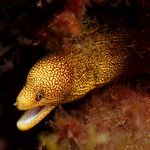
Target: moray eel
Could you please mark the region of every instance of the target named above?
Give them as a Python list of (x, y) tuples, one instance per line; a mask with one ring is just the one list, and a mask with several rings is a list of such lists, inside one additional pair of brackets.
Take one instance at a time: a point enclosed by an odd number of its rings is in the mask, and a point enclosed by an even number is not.
[(86, 36), (81, 36), (74, 38), (64, 39), (61, 52), (53, 54), (49, 54), (44, 57), (37, 62), (31, 69), (28, 74), (26, 83), (17, 98), (16, 105), (19, 110), (26, 110), (22, 117), (18, 120), (17, 125), (18, 129), (23, 131), (27, 130), (31, 128), (37, 124), (56, 107), (61, 104), (70, 102), (78, 100), (82, 97), (87, 93), (95, 88), (100, 87), (108, 83), (116, 78), (121, 75), (127, 66), (129, 55), (128, 37), (123, 33), (100, 33), (96, 32)]

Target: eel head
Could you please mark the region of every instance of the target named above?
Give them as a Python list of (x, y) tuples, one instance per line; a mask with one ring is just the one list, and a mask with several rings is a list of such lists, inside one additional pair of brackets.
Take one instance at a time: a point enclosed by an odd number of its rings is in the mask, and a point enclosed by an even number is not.
[(25, 86), (23, 88), (19, 94), (17, 98), (16, 105), (19, 110), (25, 110), (25, 112), (22, 117), (18, 120), (17, 125), (18, 129), (25, 131), (31, 128), (37, 124), (45, 117), (57, 106), (63, 102), (69, 92), (70, 88), (70, 73), (68, 67), (68, 66), (63, 60), (61, 57), (55, 57), (57, 56), (50, 57), (46, 56), (48, 57), (43, 58), (34, 65), (29, 72)]

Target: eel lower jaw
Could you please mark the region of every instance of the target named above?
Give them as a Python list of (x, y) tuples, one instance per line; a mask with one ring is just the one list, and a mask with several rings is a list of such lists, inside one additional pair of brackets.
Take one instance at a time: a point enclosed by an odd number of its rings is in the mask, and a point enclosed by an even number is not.
[(46, 105), (44, 106), (42, 106), (36, 107), (32, 109), (25, 111), (23, 115), (21, 117), (17, 122), (17, 128), (22, 131), (24, 131), (28, 130), (33, 127), (37, 124), (51, 112), (55, 107), (56, 106)]

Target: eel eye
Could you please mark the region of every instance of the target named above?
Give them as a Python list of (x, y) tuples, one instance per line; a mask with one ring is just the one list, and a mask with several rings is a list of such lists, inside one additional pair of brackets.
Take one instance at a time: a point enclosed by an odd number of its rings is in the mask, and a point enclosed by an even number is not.
[(38, 94), (37, 92), (36, 99), (38, 101), (40, 101), (43, 97), (44, 96), (43, 92), (39, 92)]

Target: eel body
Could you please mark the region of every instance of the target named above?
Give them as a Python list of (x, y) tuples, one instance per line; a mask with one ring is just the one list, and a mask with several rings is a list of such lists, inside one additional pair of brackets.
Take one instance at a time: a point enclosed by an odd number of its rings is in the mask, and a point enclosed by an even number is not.
[(128, 38), (125, 33), (95, 33), (97, 32), (85, 36), (81, 36), (71, 39), (64, 39), (63, 43), (61, 47), (62, 49), (60, 53), (53, 54), (51, 55), (49, 54), (41, 59), (32, 67), (28, 74), (26, 83), (21, 91), (18, 96), (16, 102), (18, 110), (26, 110), (22, 117), (18, 120), (17, 125), (19, 129), (24, 131), (30, 129), (41, 121), (52, 110), (59, 105), (63, 103), (67, 103), (73, 101), (78, 100), (91, 90), (97, 87), (101, 87), (106, 84), (113, 80), (123, 73), (127, 66), (128, 61), (129, 57), (129, 53)]

